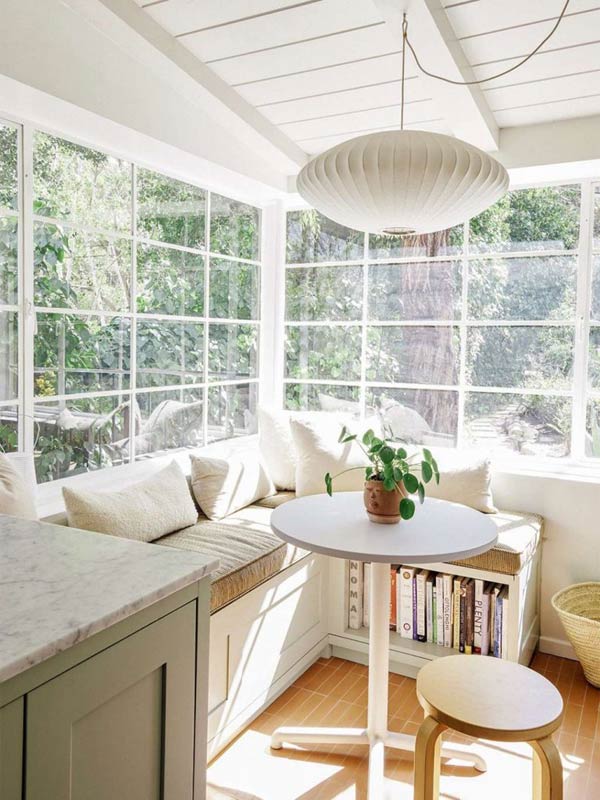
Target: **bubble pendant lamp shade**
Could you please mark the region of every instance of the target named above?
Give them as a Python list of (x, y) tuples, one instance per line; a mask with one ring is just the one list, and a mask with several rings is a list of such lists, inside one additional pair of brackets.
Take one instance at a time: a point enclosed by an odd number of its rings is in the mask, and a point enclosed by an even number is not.
[(444, 230), (475, 216), (491, 205), (507, 192), (509, 181), (505, 168), (487, 153), (461, 140), (448, 136), (424, 131), (398, 130), (364, 135), (342, 143), (316, 157), (303, 167), (296, 180), (299, 193), (310, 205), (334, 221), (350, 228), (375, 233), (402, 234), (421, 234)]

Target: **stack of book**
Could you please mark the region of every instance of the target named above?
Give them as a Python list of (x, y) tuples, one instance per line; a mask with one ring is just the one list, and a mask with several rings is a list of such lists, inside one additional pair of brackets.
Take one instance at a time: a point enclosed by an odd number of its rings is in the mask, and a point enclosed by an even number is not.
[[(466, 654), (478, 654), (506, 658), (508, 637), (508, 586), (477, 579), (457, 576), (404, 566), (391, 566), (390, 629), (398, 632), (402, 637), (455, 649)], [(369, 583), (370, 565), (355, 561), (349, 561), (348, 607), (349, 611), (348, 626), (351, 630), (369, 626)]]

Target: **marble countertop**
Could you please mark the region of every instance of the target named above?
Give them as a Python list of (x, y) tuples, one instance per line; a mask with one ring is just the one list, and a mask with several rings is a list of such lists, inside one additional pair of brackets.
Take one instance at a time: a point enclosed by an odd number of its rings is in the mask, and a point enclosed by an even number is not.
[(70, 528), (0, 515), (0, 683), (41, 662), (205, 576), (216, 568), (218, 561), (199, 554)]

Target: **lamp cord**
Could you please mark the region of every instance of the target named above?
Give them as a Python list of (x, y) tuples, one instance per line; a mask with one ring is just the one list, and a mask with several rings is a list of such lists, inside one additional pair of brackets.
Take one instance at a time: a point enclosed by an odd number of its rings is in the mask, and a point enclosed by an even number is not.
[(522, 66), (536, 54), (548, 41), (553, 36), (564, 17), (571, 0), (566, 0), (562, 9), (554, 25), (550, 31), (534, 50), (524, 57), (521, 61), (509, 68), (494, 75), (479, 80), (461, 81), (455, 80), (439, 75), (427, 70), (421, 63), (408, 37), (408, 24), (406, 12), (404, 13), (402, 27), (403, 35), (402, 58), (402, 100), (401, 123), (403, 128), (404, 106), (404, 83), (405, 61), (405, 46), (407, 46), (412, 54), (420, 71), (429, 77), (451, 84), (464, 86), (485, 83), (508, 74)]

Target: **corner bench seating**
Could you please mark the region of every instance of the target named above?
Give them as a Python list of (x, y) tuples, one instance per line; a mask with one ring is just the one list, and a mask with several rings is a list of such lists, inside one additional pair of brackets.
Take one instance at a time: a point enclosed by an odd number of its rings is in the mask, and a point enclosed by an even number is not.
[[(197, 523), (156, 540), (153, 544), (200, 552), (220, 558), (220, 568), (213, 574), (209, 652), (208, 757), (215, 757), (240, 731), (324, 653), (365, 662), (368, 635), (347, 630), (346, 563), (283, 543), (270, 528), (271, 510), (294, 497), (294, 492), (279, 492), (218, 521), (211, 521), (200, 513)], [(526, 664), (537, 641), (539, 624), (537, 599), (542, 521), (537, 515), (505, 511), (490, 516), (499, 527), (499, 542), (486, 554), (457, 563), (456, 571), (485, 571), (485, 580), (506, 580), (518, 601), (513, 605), (519, 631), (508, 657)], [(392, 648), (390, 669), (413, 677), (429, 657), (426, 645), (408, 651), (401, 641)], [(189, 453), (136, 463), (119, 481), (131, 484), (175, 458), (189, 475)], [(55, 523), (67, 524), (64, 507), (50, 506), (44, 518)], [(83, 486), (98, 482), (97, 475), (81, 477)]]
[[(279, 492), (219, 521), (211, 521), (201, 514), (196, 524), (161, 538), (155, 544), (193, 551), (220, 559), (220, 567), (213, 575), (211, 595), (211, 614), (216, 612), (262, 583), (308, 555), (307, 551), (282, 542), (270, 528), (270, 517), (273, 509), (295, 497), (294, 492)], [(498, 527), (498, 542), (491, 550), (481, 555), (451, 563), (455, 565), (515, 576), (532, 557), (541, 542), (542, 518), (534, 514), (504, 511), (489, 515)]]

